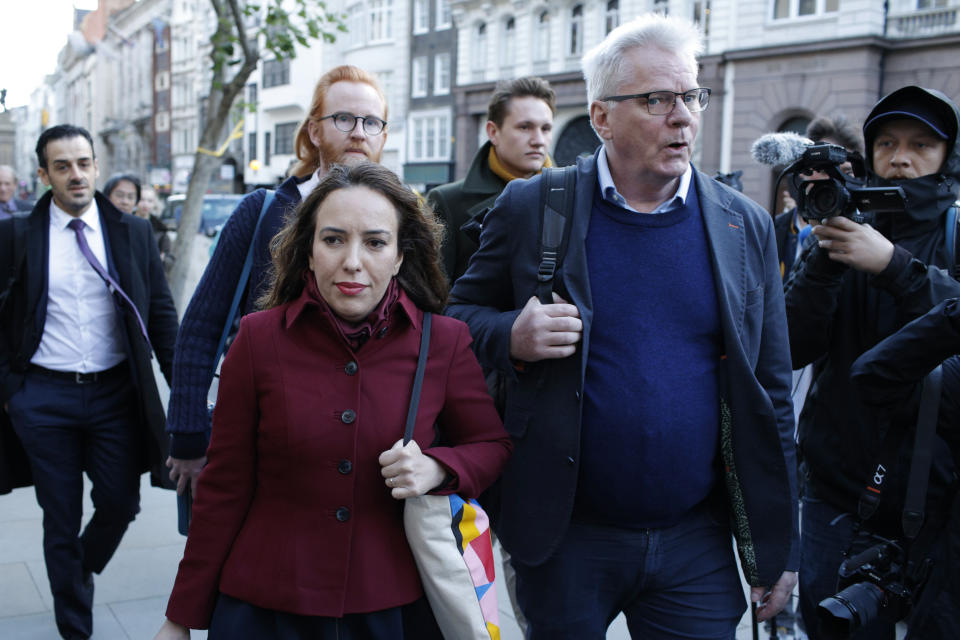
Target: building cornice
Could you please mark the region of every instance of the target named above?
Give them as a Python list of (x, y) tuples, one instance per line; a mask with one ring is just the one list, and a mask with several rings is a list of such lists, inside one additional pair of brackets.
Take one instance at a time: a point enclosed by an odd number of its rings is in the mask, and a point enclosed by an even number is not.
[(702, 56), (700, 61), (716, 63), (726, 61), (754, 60), (760, 58), (783, 57), (807, 54), (822, 54), (827, 51), (831, 52), (867, 48), (874, 48), (889, 51), (903, 51), (916, 48), (928, 48), (942, 46), (955, 46), (960, 44), (960, 32), (923, 38), (895, 39), (878, 36), (864, 36), (842, 39), (811, 41), (793, 44), (728, 50), (722, 53)]

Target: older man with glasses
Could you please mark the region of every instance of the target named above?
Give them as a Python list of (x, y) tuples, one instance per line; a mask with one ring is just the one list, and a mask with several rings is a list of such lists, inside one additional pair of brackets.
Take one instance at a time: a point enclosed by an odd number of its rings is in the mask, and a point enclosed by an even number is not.
[(593, 157), (578, 159), (572, 207), (548, 305), (540, 302), (541, 176), (510, 183), (484, 220), (479, 250), (452, 290), (449, 313), (469, 323), (479, 360), (509, 378), (504, 424), (514, 440), (514, 454), (503, 475), (497, 533), (515, 565), (519, 603), (529, 622), (528, 639), (602, 638), (609, 623), (622, 611), (634, 638), (732, 638), (746, 607), (731, 540), (733, 533), (761, 620), (781, 610), (796, 582), (797, 557), (795, 460), (786, 319), (772, 220), (757, 204), (690, 166), (702, 110), (708, 107), (711, 90), (697, 86), (697, 56), (702, 50), (702, 37), (690, 21), (651, 13), (616, 29), (583, 59), (591, 121), (603, 144)]
[(207, 397), (216, 365), (215, 354), (250, 245), (255, 244), (254, 260), (245, 292), (242, 314), (255, 310), (257, 300), (267, 285), (267, 276), (271, 263), (269, 243), (283, 224), (285, 215), (313, 190), (333, 164), (353, 164), (363, 161), (379, 162), (387, 135), (387, 104), (382, 90), (372, 74), (353, 66), (339, 66), (325, 73), (317, 83), (307, 117), (300, 127), (295, 140), (295, 151), (298, 161), (291, 171), (292, 176), (279, 186), (272, 202), (264, 213), (258, 234), (253, 237), (266, 195), (264, 190), (255, 191), (242, 200), (222, 231), (214, 253), (184, 315), (176, 346), (167, 427), (172, 437), (168, 465), (181, 495), (190, 483), (195, 490), (197, 478), (204, 464), (210, 426)]

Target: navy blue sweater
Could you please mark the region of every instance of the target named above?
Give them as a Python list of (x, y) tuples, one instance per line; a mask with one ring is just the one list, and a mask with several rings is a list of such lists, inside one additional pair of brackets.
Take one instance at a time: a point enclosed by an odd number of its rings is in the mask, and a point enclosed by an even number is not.
[(637, 214), (603, 200), (597, 187), (586, 245), (594, 313), (585, 380), (580, 474), (576, 509), (578, 518), (635, 528), (672, 526), (688, 511), (708, 496), (717, 476), (716, 463), (719, 435), (719, 390), (718, 375), (722, 340), (713, 272), (695, 186), (691, 185), (685, 207), (660, 214)]

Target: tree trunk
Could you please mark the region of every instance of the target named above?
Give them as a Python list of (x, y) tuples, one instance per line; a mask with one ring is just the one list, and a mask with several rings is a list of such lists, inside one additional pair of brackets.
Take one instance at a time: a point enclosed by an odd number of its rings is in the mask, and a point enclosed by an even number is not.
[(185, 291), (186, 283), (193, 254), (193, 247), (199, 228), (202, 210), (202, 202), (211, 178), (221, 165), (221, 158), (197, 152), (182, 210), (177, 236), (172, 249), (175, 258), (168, 275), (168, 279), (176, 306), (181, 316), (185, 310), (192, 292)]

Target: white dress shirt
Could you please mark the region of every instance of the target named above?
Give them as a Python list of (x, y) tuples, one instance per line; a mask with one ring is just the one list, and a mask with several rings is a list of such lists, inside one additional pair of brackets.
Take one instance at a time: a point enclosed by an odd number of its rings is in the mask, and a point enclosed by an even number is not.
[[(611, 174), (605, 149), (602, 147), (599, 153), (597, 165), (598, 173), (598, 180), (601, 190), (601, 195), (603, 199), (615, 204), (630, 211), (640, 213), (628, 204), (626, 200), (617, 189)], [(690, 163), (682, 176), (677, 190), (673, 196), (648, 213), (656, 214), (664, 213), (683, 206), (689, 191), (692, 175), (692, 168)]]
[[(80, 251), (75, 232), (67, 226), (74, 218), (59, 208), (51, 200), (50, 211), (48, 276), (48, 291), (45, 325), (39, 346), (30, 363), (52, 370), (88, 373), (106, 370), (122, 362), (126, 357), (120, 337), (116, 307), (107, 286)], [(108, 264), (99, 212), (95, 199), (80, 218), (86, 225), (83, 232), (92, 252), (106, 269)]]
[(305, 200), (320, 183), (321, 178), (319, 173), (320, 169), (318, 168), (310, 177), (309, 179), (296, 185), (301, 197), (301, 201)]

